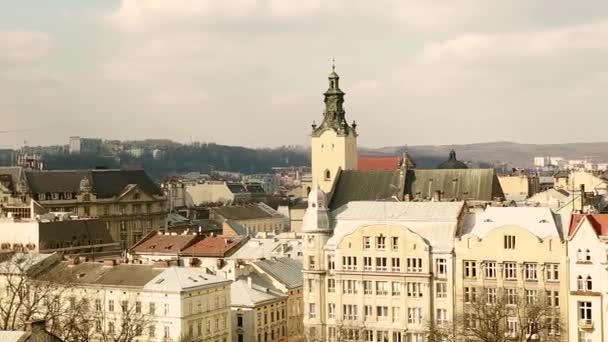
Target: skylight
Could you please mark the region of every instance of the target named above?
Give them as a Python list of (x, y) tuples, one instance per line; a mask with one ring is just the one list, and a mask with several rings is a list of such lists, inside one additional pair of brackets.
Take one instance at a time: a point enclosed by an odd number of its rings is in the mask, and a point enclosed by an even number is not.
[(154, 283), (157, 284), (162, 284), (160, 283), (164, 282), (165, 279), (163, 278), (159, 279)]

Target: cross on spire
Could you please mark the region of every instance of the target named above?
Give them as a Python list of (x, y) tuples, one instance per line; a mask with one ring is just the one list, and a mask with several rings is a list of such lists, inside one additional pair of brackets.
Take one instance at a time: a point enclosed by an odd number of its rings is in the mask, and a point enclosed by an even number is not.
[(335, 58), (332, 57), (332, 72), (335, 72)]

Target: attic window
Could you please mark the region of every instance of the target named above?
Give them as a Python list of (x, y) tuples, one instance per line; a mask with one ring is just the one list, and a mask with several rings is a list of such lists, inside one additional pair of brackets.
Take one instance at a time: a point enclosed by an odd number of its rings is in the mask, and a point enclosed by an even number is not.
[(493, 222), (490, 218), (486, 218), (486, 220), (485, 218), (483, 222)]
[(541, 223), (547, 223), (549, 222), (545, 219), (542, 219), (538, 222)]
[(174, 246), (171, 244), (169, 245), (168, 245), (164, 248), (168, 250), (172, 248)]
[(77, 276), (78, 280), (79, 279), (85, 276), (85, 273), (79, 273)]
[(163, 283), (165, 279), (163, 278), (159, 279), (155, 282), (155, 284), (159, 284)]

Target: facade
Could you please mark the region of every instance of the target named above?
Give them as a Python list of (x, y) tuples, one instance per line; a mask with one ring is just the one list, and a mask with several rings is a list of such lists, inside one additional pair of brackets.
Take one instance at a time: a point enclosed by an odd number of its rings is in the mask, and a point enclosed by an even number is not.
[(297, 261), (287, 257), (288, 258), (271, 258), (254, 262), (251, 264), (255, 271), (266, 276), (272, 281), (272, 285), (282, 293), (287, 296), (287, 316), (286, 341), (302, 341), (304, 337), (303, 332), (303, 288), (302, 265), (301, 261)]
[(125, 249), (140, 239), (149, 232), (155, 229), (165, 229), (166, 225), (167, 206), (166, 199), (159, 186), (142, 170), (96, 170), (52, 171), (41, 171), (21, 170), (18, 178), (12, 183), (21, 185), (8, 193), (0, 192), (0, 198), (7, 197), (12, 197), (12, 201), (22, 201), (23, 206), (28, 205), (32, 199), (42, 207), (51, 212), (69, 212), (84, 218), (99, 218), (104, 221), (114, 240), (121, 243), (121, 248)]
[[(437, 317), (444, 318), (452, 316), (453, 300), (450, 290), (454, 285), (451, 278), (453, 261), (453, 240), (464, 210), (464, 202), (351, 202), (330, 218), (323, 191), (313, 190), (309, 198), (309, 208), (304, 219), (304, 320), (305, 336), (310, 340), (331, 341), (357, 339), (363, 334), (368, 341), (417, 341), (426, 336), (427, 322), (433, 322)], [(438, 288), (442, 295), (436, 299), (434, 294)]]
[[(568, 291), (566, 253), (566, 242), (562, 231), (560, 218), (548, 208), (488, 207), (484, 212), (467, 214), (467, 221), (455, 242), (455, 261), (454, 280), (456, 312), (460, 315), (467, 315), (469, 306), (475, 305), (473, 297), (486, 295), (494, 298), (501, 295), (506, 296), (509, 304), (524, 305), (520, 298), (530, 303), (534, 300), (540, 299), (545, 300), (552, 314), (548, 319), (561, 323), (563, 327), (536, 332), (544, 341), (549, 337), (564, 341), (568, 340), (568, 326), (563, 322), (569, 322), (568, 307)], [(516, 317), (507, 317), (508, 332), (517, 338), (519, 327), (528, 322), (519, 322)]]
[(266, 276), (255, 273), (251, 273), (246, 276), (238, 277), (231, 285), (231, 296), (232, 322), (235, 327), (232, 340), (234, 342), (272, 342), (287, 341), (287, 296), (282, 294), (279, 290), (273, 287), (271, 282)]
[(608, 215), (600, 214), (580, 215), (572, 215), (569, 227), (568, 247), (569, 287), (569, 315), (568, 328), (570, 341), (591, 342), (608, 341), (608, 318), (605, 312), (608, 281), (606, 270), (606, 264), (608, 260)]
[(24, 219), (20, 220), (0, 219), (0, 252), (30, 252), (47, 253), (58, 252), (69, 255), (77, 254), (83, 257), (89, 257), (116, 256), (120, 255), (119, 243), (115, 242), (107, 230), (104, 222), (98, 219), (70, 219), (60, 220), (42, 218), (44, 219)]
[[(124, 333), (123, 329), (129, 326), (134, 327), (140, 336), (137, 341), (179, 341), (185, 337), (195, 340), (215, 342), (226, 342), (230, 340), (230, 282), (225, 279), (206, 274), (203, 270), (179, 267), (159, 268), (148, 265), (119, 264), (112, 260), (108, 260), (103, 263), (80, 262), (78, 258), (68, 261), (62, 261), (52, 255), (28, 265), (27, 270), (36, 268), (35, 272), (27, 272), (29, 278), (42, 283), (50, 282), (61, 298), (72, 303), (85, 303), (89, 310), (83, 311), (95, 322), (88, 333), (92, 339)], [(2, 281), (8, 281), (13, 266), (8, 261), (2, 264)], [(23, 261), (23, 256), (16, 256), (17, 263)]]
[(251, 175), (244, 176), (244, 180), (248, 183), (257, 183), (261, 185), (263, 189), (266, 194), (273, 194), (279, 190), (280, 184), (278, 176), (275, 174), (253, 174)]
[(503, 176), (499, 176), (498, 178), (504, 194), (507, 201), (515, 201), (517, 202), (522, 201), (530, 197), (539, 192), (540, 188), (539, 179), (537, 176), (523, 175), (507, 175)]
[(252, 204), (216, 207), (210, 209), (209, 218), (217, 222), (233, 221), (246, 228), (251, 236), (261, 232), (272, 233), (279, 233), (287, 230), (288, 219), (284, 216), (264, 203)]

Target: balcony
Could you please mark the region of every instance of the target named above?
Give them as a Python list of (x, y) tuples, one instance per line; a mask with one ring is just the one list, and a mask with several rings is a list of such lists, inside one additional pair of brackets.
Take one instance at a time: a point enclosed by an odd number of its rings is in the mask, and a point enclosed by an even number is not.
[(593, 329), (593, 321), (590, 319), (579, 319), (579, 328), (584, 329)]

